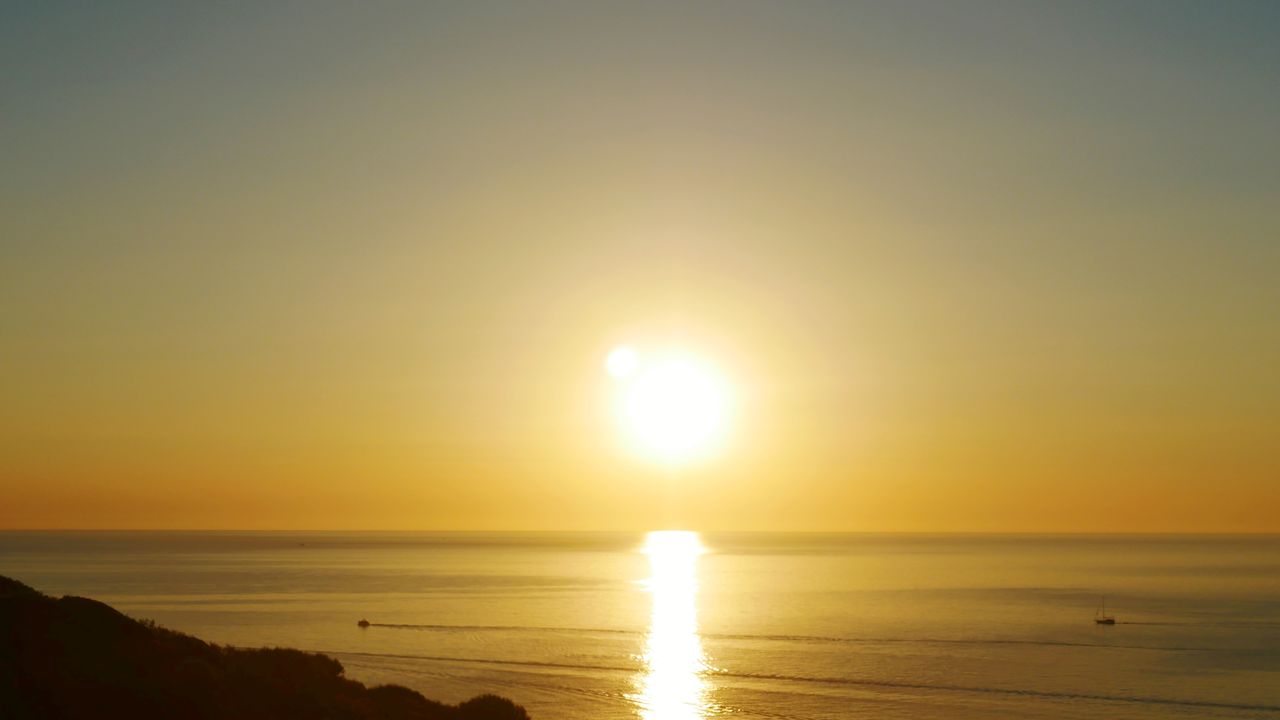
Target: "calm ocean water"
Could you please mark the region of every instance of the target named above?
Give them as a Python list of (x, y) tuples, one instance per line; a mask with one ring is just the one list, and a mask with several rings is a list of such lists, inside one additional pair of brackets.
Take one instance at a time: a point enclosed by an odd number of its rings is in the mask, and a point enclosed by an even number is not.
[[(356, 680), (402, 684), (452, 702), (491, 690), (528, 706), (536, 720), (634, 718), (677, 720), (725, 715), (753, 718), (1280, 718), (1280, 537), (1114, 537), (713, 534), (0, 533), (0, 571), (53, 595), (74, 594), (101, 599), (126, 612), (216, 642), (244, 646), (281, 645), (333, 653)], [(1103, 595), (1118, 624), (1097, 626), (1092, 618)]]

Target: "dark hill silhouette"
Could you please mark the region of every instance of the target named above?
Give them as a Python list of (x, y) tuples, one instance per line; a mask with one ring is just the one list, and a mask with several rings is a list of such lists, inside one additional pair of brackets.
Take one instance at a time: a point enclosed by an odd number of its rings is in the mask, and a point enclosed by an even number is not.
[(124, 615), (102, 603), (81, 597), (50, 598), (15, 580), (0, 576), (0, 717), (9, 720), (41, 719), (170, 718), (259, 720), (284, 719), (364, 720), (371, 717), (392, 720), (529, 720), (523, 708), (495, 695), (484, 695), (455, 706), (432, 701), (407, 688), (391, 685), (370, 688), (344, 677), (342, 664), (328, 656), (288, 649), (243, 649), (222, 647)]

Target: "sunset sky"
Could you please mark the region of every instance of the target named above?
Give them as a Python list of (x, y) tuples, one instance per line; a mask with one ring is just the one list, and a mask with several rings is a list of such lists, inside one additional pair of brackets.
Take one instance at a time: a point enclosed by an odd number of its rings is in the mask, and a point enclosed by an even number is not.
[[(43, 3), (0, 11), (0, 528), (641, 530), (672, 525), (704, 530), (1280, 532), (1280, 4), (1260, 2), (1003, 3), (743, 3), (668, 3)], [(674, 348), (706, 360), (733, 397), (721, 443), (704, 457), (668, 464), (634, 451), (617, 420), (607, 354), (623, 344), (643, 353)]]

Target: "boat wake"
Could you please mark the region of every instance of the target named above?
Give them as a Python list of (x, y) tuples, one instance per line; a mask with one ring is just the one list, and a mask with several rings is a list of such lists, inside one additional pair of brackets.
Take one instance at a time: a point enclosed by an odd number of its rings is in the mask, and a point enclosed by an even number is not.
[[(997, 645), (1068, 647), (1166, 652), (1232, 652), (1228, 649), (1194, 646), (1172, 646), (1047, 640), (991, 638), (938, 638), (864, 637), (860, 638), (785, 634), (754, 634), (702, 633), (700, 638), (710, 641), (756, 641), (789, 643), (866, 645), (893, 644), (974, 645), (978, 646)], [(462, 625), (375, 623), (370, 622), (368, 627), (453, 633), (471, 633), (490, 632), (613, 635), (643, 637), (646, 631), (610, 628), (586, 628), (539, 626)], [(1121, 621), (1116, 624), (1137, 625), (1156, 625), (1177, 623), (1149, 623), (1129, 621)]]

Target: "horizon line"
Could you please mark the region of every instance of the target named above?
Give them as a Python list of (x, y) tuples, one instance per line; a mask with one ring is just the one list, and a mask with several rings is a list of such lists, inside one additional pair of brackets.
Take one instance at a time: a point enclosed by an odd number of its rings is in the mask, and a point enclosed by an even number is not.
[(561, 530), (539, 529), (355, 529), (349, 528), (341, 529), (189, 528), (20, 528), (0, 528), (0, 533), (236, 533), (311, 534), (341, 533), (358, 534), (629, 534), (654, 532), (664, 530), (687, 530), (700, 533), (717, 534), (863, 535), (968, 536), (1280, 536), (1280, 530), (1246, 530), (1242, 531), (1194, 530), (1190, 531), (1078, 530), (833, 530), (826, 529), (804, 530), (701, 529), (682, 527), (672, 527), (637, 529), (567, 529)]

